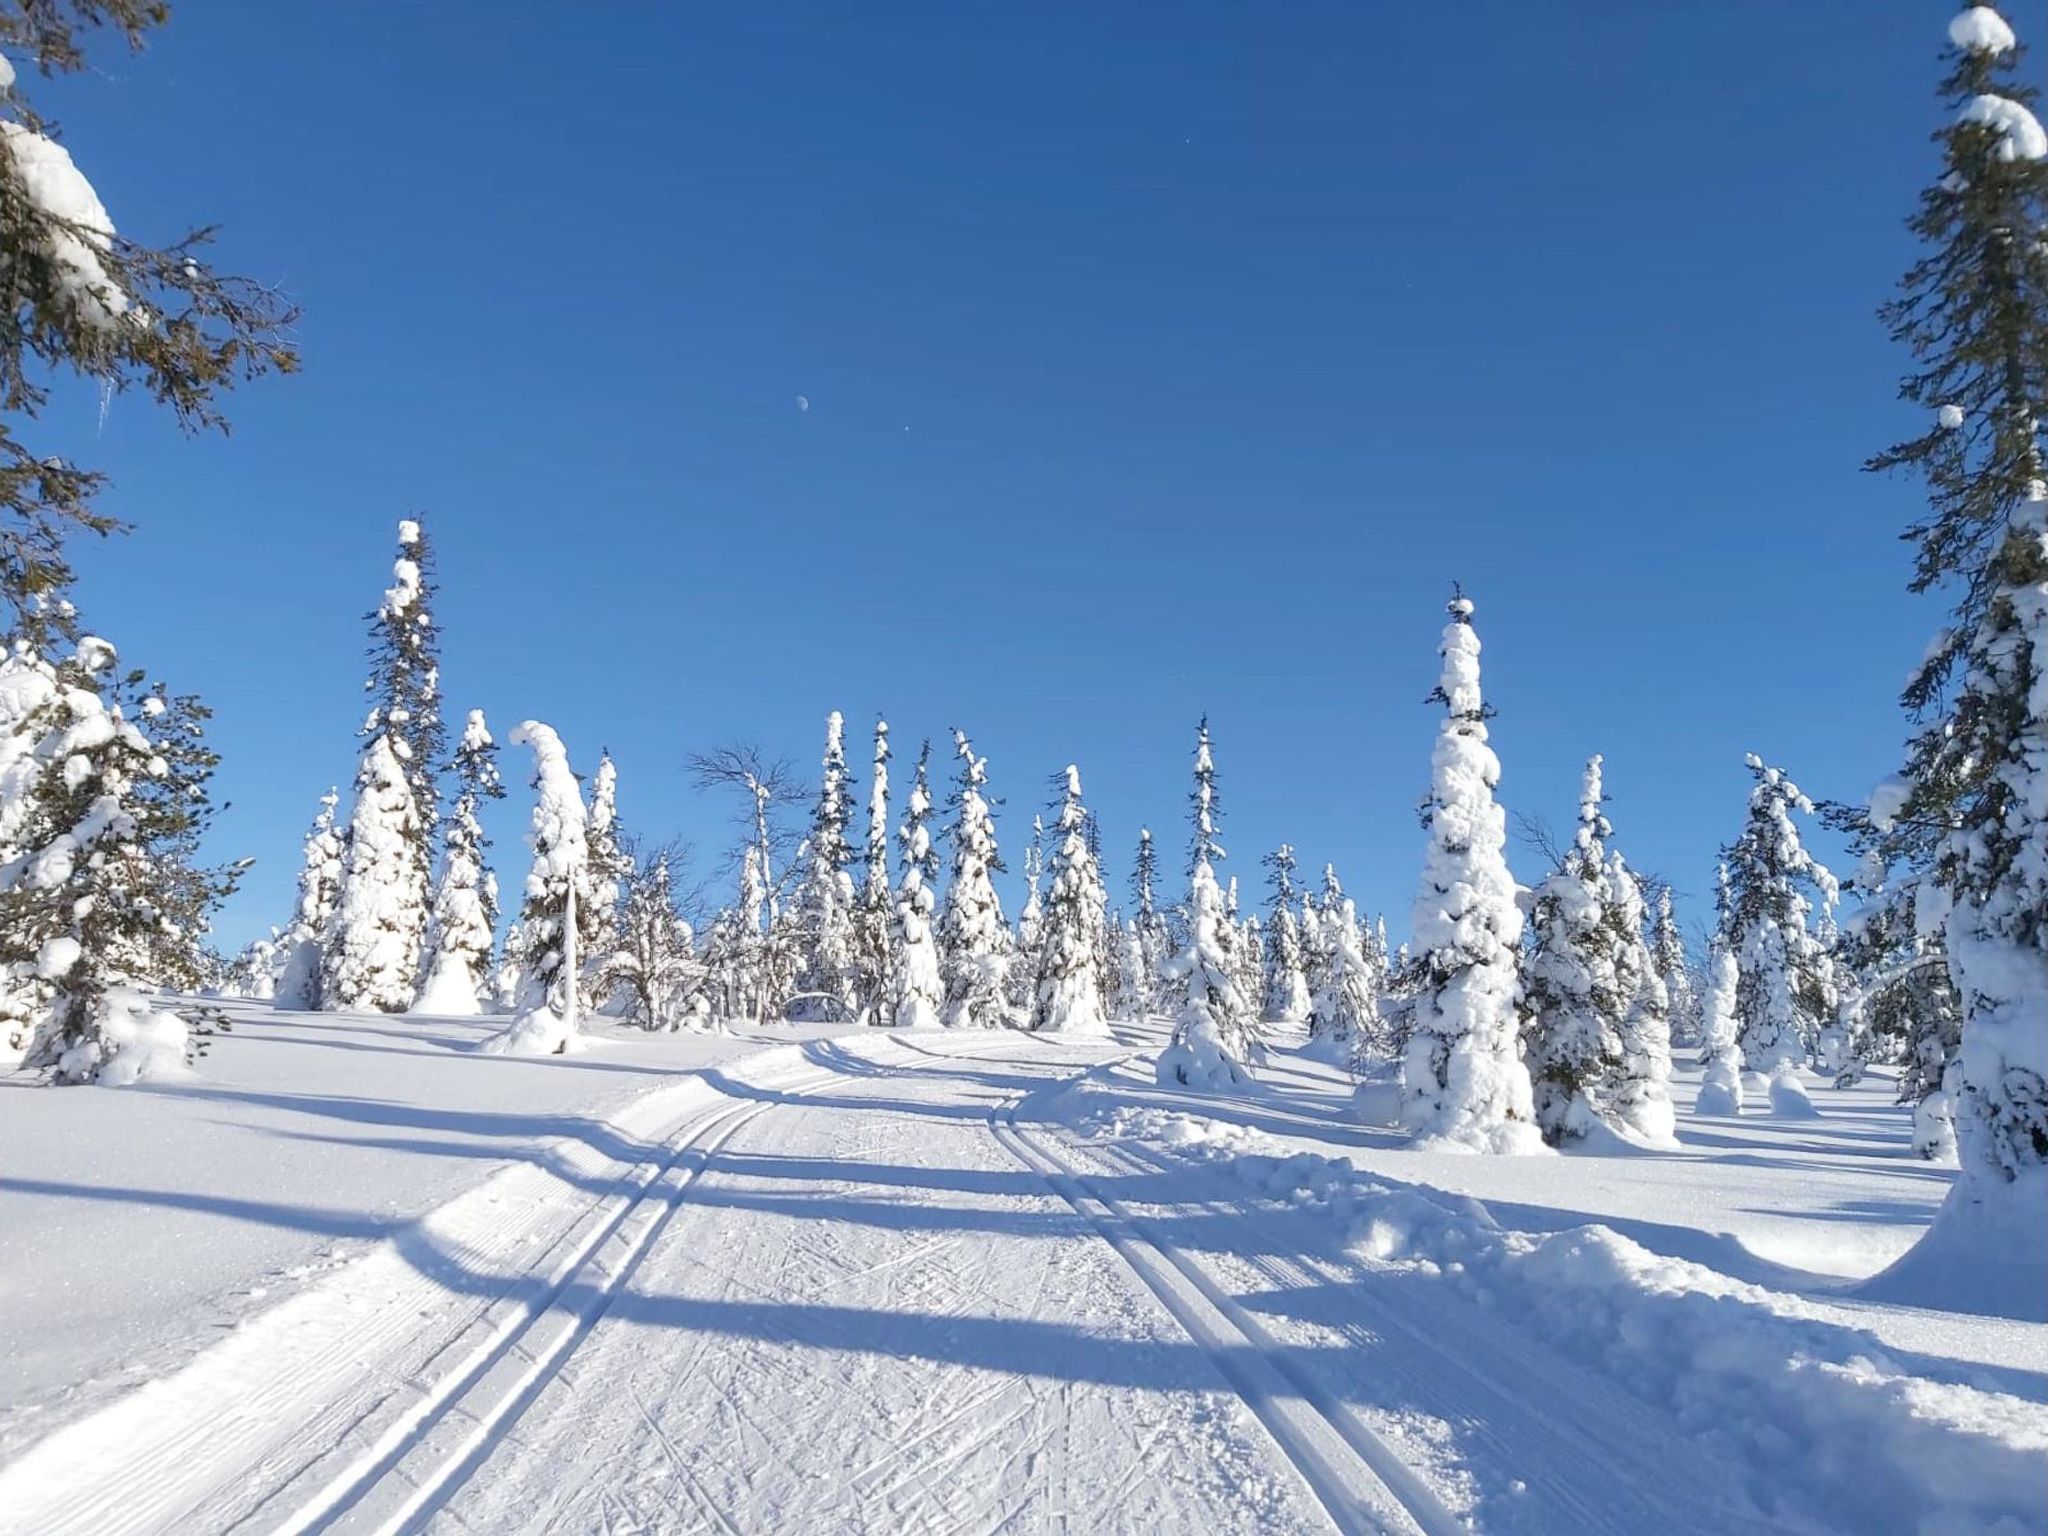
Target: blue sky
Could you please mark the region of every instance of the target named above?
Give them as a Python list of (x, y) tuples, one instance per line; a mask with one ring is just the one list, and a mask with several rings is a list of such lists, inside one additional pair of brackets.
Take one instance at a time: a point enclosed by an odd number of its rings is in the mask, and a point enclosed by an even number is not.
[[(214, 850), (260, 860), (219, 926), (230, 945), (287, 916), (300, 834), (320, 791), (352, 774), (366, 613), (386, 580), (396, 518), (424, 514), (441, 551), (448, 706), (555, 723), (583, 768), (613, 750), (628, 823), (715, 844), (727, 810), (688, 787), (689, 752), (747, 738), (813, 765), (825, 712), (843, 709), (856, 739), (886, 709), (903, 755), (959, 723), (988, 755), (1011, 863), (1055, 768), (1081, 763), (1119, 890), (1138, 823), (1149, 820), (1179, 863), (1193, 722), (1211, 716), (1236, 873), (1284, 838), (1403, 928), (1420, 859), (1437, 635), (1454, 578), (1476, 599), (1509, 809), (1566, 822), (1585, 754), (1605, 752), (1618, 846), (1698, 899), (1742, 813), (1748, 749), (1785, 763), (1813, 794), (1859, 796), (1890, 769), (1902, 733), (1894, 692), (1941, 615), (1903, 591), (1914, 487), (1858, 474), (1864, 456), (1918, 426), (1893, 399), (1901, 361), (1871, 314), (1912, 254), (1902, 221), (1928, 171), (1945, 7), (1894, 0), (1629, 7), (1560, 2), (1422, 6), (183, 6), (149, 53), (39, 91), (124, 232), (155, 240), (218, 221), (223, 266), (282, 283), (303, 307), (304, 375), (245, 392), (231, 439), (184, 440), (142, 400), (61, 396), (44, 440), (116, 475), (110, 506), (139, 527), (84, 559), (83, 606), (126, 655), (215, 706), (225, 799)], [(508, 885), (521, 873), (522, 790), (495, 823)]]

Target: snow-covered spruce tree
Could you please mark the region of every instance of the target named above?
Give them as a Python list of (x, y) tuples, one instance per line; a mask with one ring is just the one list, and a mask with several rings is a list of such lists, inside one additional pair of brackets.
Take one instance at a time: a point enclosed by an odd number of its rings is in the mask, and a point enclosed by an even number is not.
[(366, 617), (371, 625), (371, 673), (364, 686), (373, 699), (363, 730), (364, 737), (388, 733), (419, 813), (417, 837), (427, 868), (432, 869), (439, 810), (438, 776), (444, 737), (439, 688), (439, 632), (432, 612), (436, 591), (433, 550), (421, 521), (408, 517), (397, 524), (398, 553), (393, 565), (393, 580), (376, 610)]
[(1536, 889), (1529, 922), (1531, 943), (1524, 967), (1523, 1001), (1525, 1050), (1531, 1076), (1537, 1124), (1552, 1146), (1584, 1140), (1601, 1122), (1600, 1092), (1618, 1072), (1621, 1053), (1620, 1026), (1629, 999), (1621, 974), (1624, 951), (1634, 942), (1611, 884), (1606, 842), (1612, 829), (1603, 811), (1602, 758), (1596, 754), (1586, 764), (1573, 842), (1561, 852), (1557, 865)]
[(529, 746), (534, 754), (534, 803), (527, 840), (532, 856), (520, 916), (520, 937), (526, 949), (521, 961), (526, 993), (520, 1024), (537, 1020), (520, 1038), (521, 1047), (556, 1053), (568, 1047), (562, 1019), (568, 1004), (566, 965), (568, 896), (573, 886), (580, 900), (587, 881), (587, 811), (578, 782), (557, 732), (543, 723), (527, 719), (508, 738), (514, 746)]
[(1518, 950), (1523, 922), (1505, 855), (1505, 817), (1495, 797), (1501, 767), (1489, 743), (1472, 603), (1461, 595), (1453, 598), (1440, 646), (1442, 672), (1433, 698), (1447, 709), (1432, 758), (1432, 787), (1422, 811), (1430, 842), (1412, 920), (1415, 977), (1403, 1071), (1403, 1124), (1419, 1137), (1489, 1152), (1531, 1152), (1543, 1145), (1534, 1120), (1529, 1074), (1518, 1049)]
[(344, 832), (336, 826), (337, 790), (331, 787), (320, 800), (320, 807), (305, 839), (293, 916), (277, 942), (282, 962), (272, 1000), (279, 1009), (319, 1009), (322, 954), (340, 889), (346, 846)]
[(1273, 897), (1266, 928), (1264, 1009), (1267, 1020), (1295, 1024), (1306, 1021), (1311, 999), (1303, 970), (1303, 956), (1295, 909), (1299, 894), (1294, 883), (1296, 862), (1292, 845), (1283, 844), (1265, 857)]
[(1036, 970), (1044, 908), (1041, 889), (1045, 870), (1045, 833), (1043, 816), (1034, 814), (1030, 841), (1026, 848), (1023, 864), (1026, 894), (1015, 928), (1014, 956), (1006, 974), (1007, 997), (1014, 1016), (1029, 1019), (1037, 1007), (1038, 979)]
[(442, 737), (438, 696), (438, 636), (432, 617), (431, 549), (417, 520), (401, 520), (392, 583), (370, 616), (372, 674), (364, 683), (373, 700), (366, 718), (335, 916), (323, 941), (321, 1007), (401, 1012), (411, 1004), (419, 982), (428, 917), (437, 812), (435, 774)]
[(863, 876), (853, 911), (853, 967), (858, 1020), (883, 1027), (893, 1022), (894, 900), (889, 863), (889, 763), (891, 759), (887, 721), (878, 718), (875, 729)]
[(1382, 1067), (1388, 1042), (1379, 1013), (1378, 980), (1365, 952), (1354, 903), (1345, 898), (1334, 913), (1318, 913), (1326, 957), (1308, 1017), (1308, 1050), (1324, 1059), (1367, 1073)]
[(953, 818), (947, 830), (953, 851), (951, 874), (938, 932), (944, 990), (943, 1024), (949, 1028), (995, 1028), (1009, 1023), (1005, 997), (1006, 975), (1011, 956), (1011, 941), (991, 876), (1002, 870), (989, 805), (983, 792), (987, 781), (986, 760), (975, 756), (965, 732), (954, 731), (960, 770), (949, 806)]
[(1618, 852), (1610, 855), (1607, 883), (1622, 939), (1617, 949), (1617, 983), (1624, 1002), (1618, 1028), (1619, 1055), (1603, 1094), (1607, 1115), (1634, 1141), (1655, 1147), (1675, 1146), (1675, 1114), (1669, 1087), (1672, 1067), (1668, 994), (1645, 935), (1642, 885)]
[(1834, 1017), (1836, 1004), (1825, 949), (1809, 924), (1815, 899), (1830, 909), (1839, 897), (1836, 878), (1805, 849), (1794, 815), (1814, 812), (1812, 802), (1780, 771), (1752, 754), (1745, 760), (1755, 780), (1744, 831), (1723, 853), (1730, 881), (1724, 943), (1739, 965), (1736, 1010), (1743, 1061), (1750, 1070), (1785, 1075), (1811, 1054), (1821, 1029)]
[(296, 315), (271, 289), (213, 271), (205, 259), (210, 232), (203, 230), (167, 247), (152, 248), (119, 234), (93, 186), (33, 109), (28, 78), (31, 68), (46, 77), (86, 69), (88, 40), (103, 23), (136, 49), (169, 8), (142, 0), (118, 0), (113, 5), (14, 5), (0, 22), (7, 63), (0, 101), (0, 309), (0, 482), (0, 631), (53, 666), (78, 631), (75, 608), (62, 598), (73, 576), (68, 544), (80, 535), (109, 535), (124, 526), (94, 506), (106, 478), (21, 439), (23, 424), (39, 418), (58, 375), (83, 379), (107, 394), (133, 388), (165, 406), (187, 431), (227, 427), (220, 397), (242, 379), (296, 369), (296, 353), (284, 340)]
[(842, 715), (835, 710), (828, 715), (819, 794), (802, 861), (802, 873), (791, 903), (797, 946), (796, 996), (791, 1008), (792, 1017), (847, 1022), (857, 1017), (860, 1006), (855, 962), (853, 852), (849, 837), (848, 771), (844, 752)]
[(381, 731), (366, 742), (359, 763), (336, 906), (323, 943), (319, 1004), (326, 1010), (404, 1011), (414, 999), (428, 910), (428, 881), (417, 805), (391, 733)]
[(1695, 1046), (1700, 1036), (1699, 1003), (1689, 956), (1675, 917), (1673, 897), (1669, 884), (1657, 881), (1648, 935), (1654, 966), (1666, 992), (1673, 1045)]
[(1866, 903), (1844, 930), (1844, 952), (1863, 980), (1860, 999), (1862, 1029), (1872, 1058), (1899, 1066), (1897, 1102), (1915, 1107), (1914, 1151), (1923, 1158), (1948, 1161), (1956, 1154), (1952, 1092), (1959, 1084), (1958, 1060), (1962, 1034), (1962, 1002), (1950, 974), (1940, 923), (1921, 919), (1918, 877), (1895, 884), (1885, 881), (1881, 860), (1874, 854), (1865, 862), (1879, 866), (1857, 880)]
[(1056, 825), (1049, 891), (1039, 926), (1039, 947), (1034, 968), (1038, 984), (1028, 1024), (1031, 1029), (1088, 1035), (1108, 1034), (1102, 945), (1106, 926), (1106, 895), (1086, 831), (1087, 822), (1078, 767), (1069, 764), (1063, 775), (1063, 800)]
[(184, 1021), (147, 1005), (139, 987), (190, 987), (201, 973), (197, 958), (210, 905), (232, 890), (239, 868), (206, 872), (190, 863), (197, 840), (212, 815), (206, 785), (216, 760), (199, 735), (203, 711), (173, 709), (173, 701), (134, 672), (114, 678), (115, 649), (100, 638), (84, 636), (56, 662), (23, 641), (0, 663), (0, 1006), (11, 1048), (25, 1048), (24, 1064), (60, 1083), (121, 1083), (174, 1074), (185, 1066), (191, 1046)]
[(607, 750), (602, 748), (599, 764), (591, 777), (586, 820), (586, 860), (577, 902), (581, 1009), (597, 1013), (623, 1006), (626, 999), (615, 995), (615, 978), (624, 961), (620, 909), (635, 866), (617, 815), (617, 769)]
[(1130, 923), (1138, 944), (1140, 971), (1131, 978), (1128, 1017), (1146, 1018), (1158, 1010), (1166, 993), (1166, 975), (1172, 956), (1167, 922), (1157, 903), (1156, 849), (1149, 828), (1141, 828), (1132, 876), (1133, 916)]
[(1707, 983), (1702, 995), (1701, 1047), (1706, 1069), (1695, 1103), (1695, 1113), (1703, 1115), (1737, 1116), (1745, 1104), (1735, 1002), (1739, 983), (1737, 963), (1722, 937), (1717, 936), (1708, 954)]
[(704, 992), (705, 968), (696, 960), (693, 931), (679, 909), (672, 870), (679, 855), (673, 847), (660, 847), (632, 856), (619, 913), (619, 945), (612, 971), (613, 984), (624, 1002), (624, 1018), (650, 1031), (709, 1030), (716, 1028), (711, 1002)]
[(934, 898), (931, 887), (940, 869), (929, 826), (933, 806), (929, 786), (930, 742), (921, 746), (904, 820), (898, 834), (902, 870), (896, 904), (896, 959), (892, 978), (893, 1024), (906, 1029), (938, 1028), (945, 993), (934, 931)]
[(1929, 430), (1873, 458), (1871, 469), (1911, 468), (1927, 480), (1930, 514), (1908, 532), (1919, 543), (1915, 590), (1947, 587), (1956, 594), (1953, 618), (1907, 686), (1903, 702), (1919, 724), (1882, 825), (1891, 851), (1925, 872), (1919, 901), (1940, 925), (1963, 1010), (1956, 1113), (1961, 1173), (1931, 1231), (1887, 1279), (1892, 1284), (1953, 1298), (1969, 1286), (1984, 1307), (2048, 1316), (2040, 1281), (2048, 1259), (2048, 1035), (2048, 472), (2041, 431), (2048, 414), (2048, 144), (2013, 30), (1991, 6), (1971, 6), (1950, 23), (1953, 65), (1940, 90), (1955, 116), (1937, 135), (1944, 161), (1910, 224), (1926, 248), (1883, 317), (1915, 358), (1900, 395), (1932, 415)]
[(1158, 1081), (1216, 1089), (1242, 1081), (1257, 1043), (1255, 1035), (1256, 1009), (1239, 985), (1233, 930), (1227, 916), (1224, 895), (1215, 877), (1214, 864), (1227, 856), (1216, 835), (1221, 812), (1206, 716), (1198, 726), (1191, 795), (1190, 884), (1186, 907), (1186, 941), (1170, 972), (1181, 998), (1174, 1034), (1157, 1062)]
[(445, 826), (443, 866), (435, 893), (430, 926), (430, 960), (414, 1009), (421, 1013), (471, 1015), (481, 1011), (483, 991), (490, 973), (498, 908), (497, 881), (487, 862), (489, 842), (479, 819), (483, 804), (505, 795), (496, 761), (497, 749), (481, 710), (470, 710), (452, 762), (458, 785), (457, 799)]

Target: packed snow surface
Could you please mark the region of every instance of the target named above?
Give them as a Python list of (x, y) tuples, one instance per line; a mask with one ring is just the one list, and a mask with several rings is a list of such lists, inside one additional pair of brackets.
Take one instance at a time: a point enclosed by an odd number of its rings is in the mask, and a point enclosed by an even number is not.
[(0, 1082), (7, 1405), (0, 1422), (0, 1531), (52, 1536), (245, 1529), (487, 1532), (873, 1530), (1643, 1533), (1998, 1533), (2039, 1529), (2048, 1473), (2048, 1327), (1880, 1302), (1854, 1291), (1919, 1237), (1954, 1175), (1909, 1155), (1910, 1119), (1880, 1074), (1847, 1091), (1812, 1082), (1820, 1119), (1679, 1116), (1677, 1148), (1527, 1159), (1434, 1150), (1360, 1120), (1347, 1077), (1283, 1040), (1230, 1092), (1190, 1090), (1150, 1071), (1163, 1029), (1120, 1023), (1113, 1038), (777, 1027), (725, 1035), (648, 1035), (596, 1020), (576, 1056), (485, 1056), (491, 1021), (291, 1014), (232, 1004), (236, 1022), (195, 1077), (110, 1094)]

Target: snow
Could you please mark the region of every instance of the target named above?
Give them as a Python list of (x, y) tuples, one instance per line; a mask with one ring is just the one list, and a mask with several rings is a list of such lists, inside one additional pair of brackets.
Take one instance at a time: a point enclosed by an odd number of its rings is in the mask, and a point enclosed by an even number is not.
[[(1822, 1122), (1680, 1119), (1681, 1147), (1623, 1157), (1477, 1158), (1359, 1123), (1346, 1074), (1301, 1055), (1289, 1030), (1256, 1081), (1219, 1096), (1154, 1077), (1158, 1026), (1117, 1025), (1117, 1038), (788, 1028), (723, 1035), (651, 1034), (596, 1020), (574, 1057), (484, 1056), (474, 1021), (283, 1013), (231, 1002), (235, 1025), (192, 1078), (107, 1096), (0, 1081), (9, 1398), (0, 1418), (0, 1531), (85, 1536), (225, 1529), (643, 1530), (1012, 1529), (1457, 1532), (2019, 1531), (2036, 1525), (2048, 1462), (2048, 1327), (1895, 1303), (1866, 1293), (1927, 1224), (1952, 1176), (1909, 1155), (1910, 1118), (1879, 1069)], [(79, 1254), (134, 1255), (80, 1287)]]
[(1961, 408), (1951, 403), (1942, 405), (1937, 412), (1937, 424), (1941, 429), (1950, 431), (1958, 429), (1964, 424), (1965, 414)]
[(2048, 157), (2048, 131), (2023, 103), (1995, 94), (1979, 94), (1966, 103), (1959, 115), (1959, 121), (1982, 124), (1999, 132), (2004, 137), (1998, 152), (2002, 160), (2040, 160)]
[(38, 952), (34, 973), (43, 980), (57, 981), (68, 975), (82, 954), (82, 946), (76, 938), (67, 934), (59, 934), (45, 940)]
[(129, 300), (102, 257), (111, 247), (115, 227), (96, 192), (62, 145), (16, 121), (0, 121), (0, 152), (10, 156), (25, 195), (48, 219), (62, 221), (66, 228), (50, 228), (44, 238), (44, 252), (58, 279), (65, 299), (85, 322), (107, 328), (129, 311)]
[(1979, 5), (1967, 8), (1952, 18), (1948, 27), (1948, 37), (1957, 50), (2002, 55), (2010, 52), (2016, 47), (2017, 39), (2011, 27), (1996, 10), (1988, 6)]

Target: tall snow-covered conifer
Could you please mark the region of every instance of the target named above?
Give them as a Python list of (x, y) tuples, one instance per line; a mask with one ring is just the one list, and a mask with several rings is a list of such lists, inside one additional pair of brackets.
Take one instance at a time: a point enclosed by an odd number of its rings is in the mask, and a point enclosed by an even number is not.
[(1919, 904), (1940, 927), (1963, 1010), (1955, 1111), (1961, 1173), (1929, 1235), (1901, 1261), (1892, 1283), (1953, 1298), (1974, 1289), (1978, 1305), (2048, 1317), (2041, 1280), (2048, 1264), (2048, 950), (2048, 470), (2041, 433), (2048, 416), (2048, 143), (2013, 29), (1990, 5), (1968, 7), (1950, 23), (1953, 65), (1940, 90), (1954, 117), (1938, 134), (1944, 163), (1910, 224), (1926, 248), (1883, 317), (1915, 358), (1900, 394), (1931, 415), (1926, 431), (1874, 458), (1871, 469), (1911, 468), (1927, 480), (1930, 514), (1908, 532), (1920, 546), (1915, 590), (1946, 587), (1955, 593), (1954, 616), (1908, 684), (1903, 701), (1917, 722), (1902, 776), (1876, 821), (1890, 852), (1925, 872)]
[(1008, 1023), (1005, 990), (1011, 943), (991, 876), (1002, 869), (989, 806), (984, 791), (987, 781), (986, 759), (977, 757), (965, 732), (954, 732), (960, 769), (950, 806), (954, 816), (947, 832), (953, 849), (952, 869), (939, 931), (945, 998), (942, 1021), (947, 1028), (995, 1028)]
[(1735, 1008), (1742, 1054), (1746, 1067), (1764, 1073), (1787, 1072), (1810, 1055), (1821, 1029), (1834, 1018), (1835, 1002), (1825, 950), (1810, 924), (1816, 898), (1825, 909), (1834, 907), (1839, 887), (1833, 875), (1806, 851), (1794, 815), (1813, 812), (1813, 804), (1783, 772), (1751, 754), (1746, 761), (1755, 780), (1744, 831), (1724, 852), (1730, 892), (1723, 942), (1739, 967)]
[(365, 720), (341, 884), (322, 959), (321, 1006), (331, 1009), (375, 1009), (394, 1013), (410, 1006), (419, 980), (428, 917), (437, 807), (436, 776), (442, 733), (439, 711), (438, 634), (434, 626), (431, 548), (417, 519), (401, 520), (392, 583), (370, 617), (372, 675), (364, 682), (373, 702)]
[(841, 1021), (852, 1020), (859, 1012), (853, 924), (854, 890), (851, 873), (853, 851), (849, 839), (848, 773), (843, 744), (843, 716), (837, 710), (828, 714), (819, 793), (806, 848), (803, 872), (791, 906), (798, 936), (797, 1011), (804, 1017)]
[(305, 840), (293, 915), (277, 944), (282, 961), (272, 1003), (280, 1009), (310, 1010), (319, 1008), (323, 948), (338, 897), (344, 865), (345, 844), (343, 832), (335, 824), (339, 793), (332, 787), (325, 794)]
[(1416, 975), (1403, 1073), (1403, 1123), (1418, 1136), (1493, 1152), (1527, 1152), (1542, 1146), (1533, 1113), (1530, 1079), (1519, 1052), (1517, 951), (1523, 929), (1514, 880), (1507, 867), (1505, 816), (1495, 797), (1501, 767), (1489, 742), (1472, 603), (1461, 595), (1452, 600), (1440, 647), (1443, 668), (1434, 698), (1447, 709), (1432, 759), (1432, 787), (1423, 809), (1430, 843), (1412, 920)]
[(1157, 903), (1157, 854), (1150, 828), (1141, 828), (1132, 875), (1133, 912), (1131, 923), (1138, 950), (1140, 973), (1129, 985), (1130, 1001), (1136, 1006), (1131, 1017), (1143, 1017), (1157, 1010), (1165, 993), (1166, 972), (1171, 959), (1171, 945), (1166, 920)]
[(1227, 855), (1217, 836), (1221, 810), (1206, 716), (1198, 727), (1191, 796), (1190, 884), (1186, 910), (1187, 940), (1171, 969), (1181, 999), (1173, 1038), (1157, 1063), (1158, 1080), (1218, 1089), (1243, 1080), (1257, 1042), (1254, 1034), (1256, 1010), (1239, 985), (1234, 929), (1227, 916), (1225, 899), (1213, 866)]
[(1612, 831), (1605, 814), (1601, 756), (1595, 755), (1586, 764), (1574, 840), (1536, 891), (1531, 917), (1533, 943), (1526, 962), (1524, 991), (1525, 1031), (1537, 1123), (1552, 1145), (1586, 1138), (1600, 1122), (1602, 1088), (1619, 1071), (1621, 1019), (1630, 999), (1621, 974), (1625, 950), (1640, 940), (1627, 930), (1610, 878), (1606, 841)]
[(885, 720), (878, 718), (875, 727), (863, 877), (854, 912), (854, 967), (859, 1017), (873, 1026), (893, 1023), (893, 970), (895, 954), (894, 896), (889, 867), (889, 729)]
[(1106, 924), (1106, 896), (1087, 834), (1088, 814), (1083, 804), (1079, 769), (1070, 764), (1063, 775), (1063, 794), (1050, 870), (1050, 888), (1039, 926), (1039, 950), (1035, 966), (1037, 988), (1030, 1017), (1030, 1028), (1076, 1034), (1107, 1035), (1103, 942)]
[(496, 762), (497, 749), (481, 710), (470, 710), (452, 760), (458, 783), (457, 799), (445, 827), (443, 866), (434, 899), (431, 926), (431, 957), (415, 1008), (419, 1012), (467, 1015), (480, 1012), (484, 988), (490, 972), (498, 910), (497, 881), (487, 862), (489, 840), (478, 818), (484, 803), (505, 795)]
[(935, 904), (931, 885), (938, 875), (939, 863), (929, 826), (933, 806), (929, 786), (930, 742), (921, 747), (899, 837), (901, 875), (896, 905), (897, 949), (892, 988), (894, 1025), (910, 1030), (939, 1027), (944, 990), (933, 919)]
[(570, 888), (577, 888), (579, 902), (588, 877), (587, 812), (580, 787), (558, 734), (546, 724), (529, 719), (513, 729), (510, 744), (530, 747), (534, 754), (534, 803), (527, 840), (533, 859), (525, 882), (519, 929), (526, 951), (521, 962), (528, 1006), (561, 1015), (566, 1009), (566, 918)]
[(1265, 1017), (1276, 1022), (1301, 1023), (1307, 1019), (1311, 996), (1304, 976), (1302, 948), (1295, 910), (1298, 894), (1293, 878), (1297, 866), (1292, 845), (1283, 844), (1265, 857), (1273, 896), (1265, 929), (1266, 943), (1264, 1001)]
[(608, 750), (602, 748), (598, 766), (591, 776), (586, 823), (584, 879), (578, 889), (577, 912), (579, 967), (583, 973), (580, 1007), (595, 1013), (626, 1000), (615, 997), (615, 983), (626, 960), (620, 925), (624, 895), (636, 869), (633, 858), (627, 852), (618, 817), (618, 775)]

